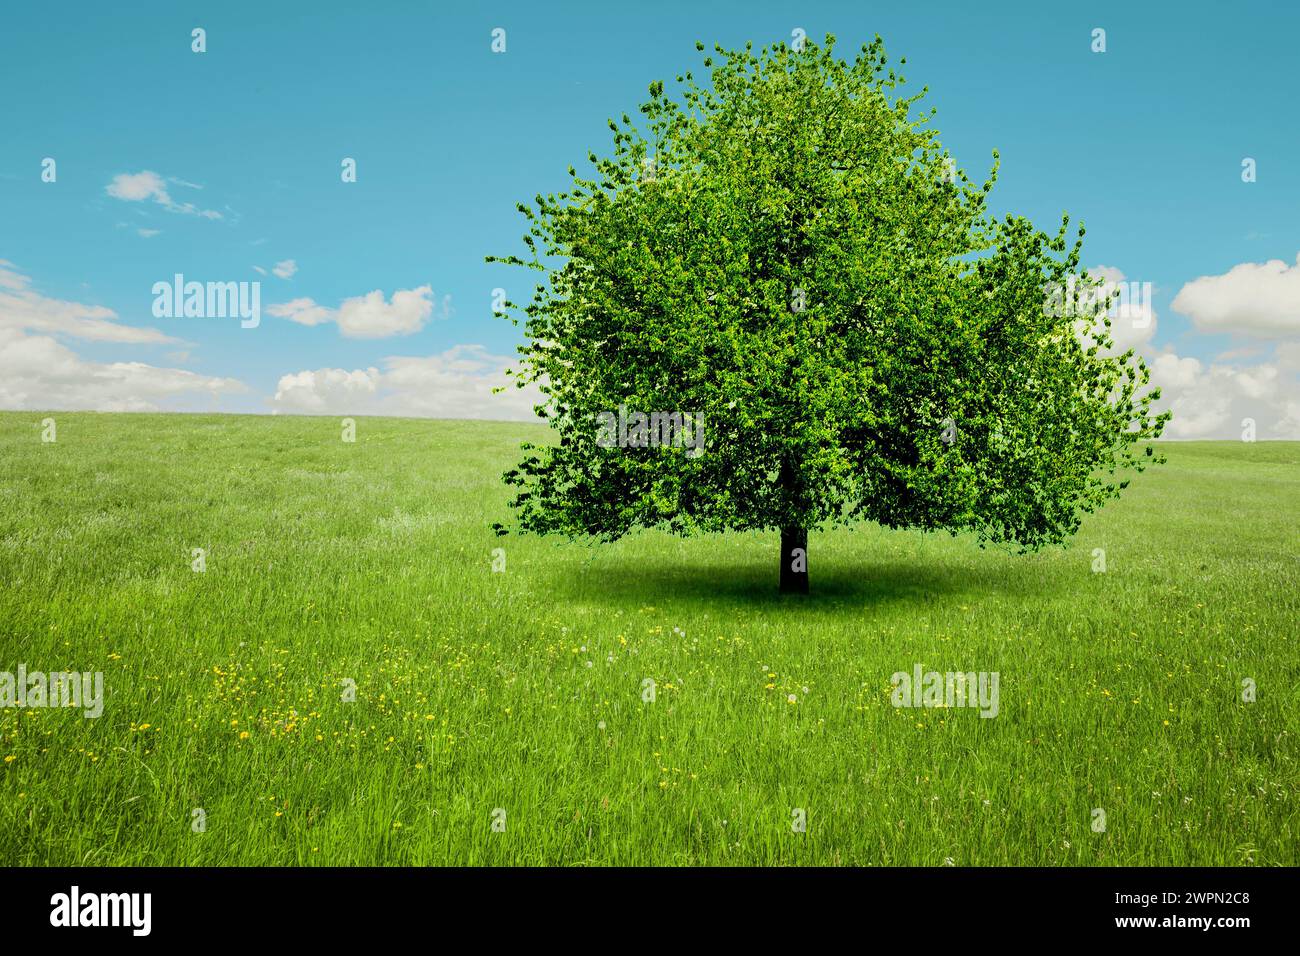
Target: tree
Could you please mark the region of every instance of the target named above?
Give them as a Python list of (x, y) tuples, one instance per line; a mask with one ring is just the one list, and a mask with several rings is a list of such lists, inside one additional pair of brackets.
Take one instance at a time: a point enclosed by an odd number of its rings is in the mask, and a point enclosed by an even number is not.
[[(1068, 215), (1051, 237), (1020, 216), (992, 217), (985, 204), (997, 174), (997, 153), (987, 182), (975, 186), (941, 148), (929, 114), (913, 115), (922, 93), (905, 98), (878, 36), (849, 63), (835, 57), (833, 35), (822, 46), (715, 49), (709, 85), (679, 75), (679, 100), (654, 81), (640, 121), (613, 121), (612, 155), (589, 154), (591, 176), (569, 169), (572, 188), (517, 205), (528, 222), (527, 256), (487, 257), (544, 273), (528, 305), (517, 385), (536, 383), (544, 397), (537, 410), (557, 433), (552, 445), (525, 444), (525, 459), (503, 477), (518, 490), (513, 502), (521, 530), (614, 540), (640, 526), (681, 533), (766, 529), (781, 531), (780, 589), (806, 594), (808, 529), (869, 519), (889, 527), (973, 531), (984, 542), (1012, 543), (1025, 551), (1064, 541), (1094, 509), (1129, 484), (1123, 472), (1144, 470), (1169, 413), (1152, 415), (1148, 369), (1132, 351), (1113, 354), (1107, 296), (1080, 266), (1082, 223), (1067, 252)], [(1050, 309), (1051, 291), (1068, 287), (1089, 293)]]

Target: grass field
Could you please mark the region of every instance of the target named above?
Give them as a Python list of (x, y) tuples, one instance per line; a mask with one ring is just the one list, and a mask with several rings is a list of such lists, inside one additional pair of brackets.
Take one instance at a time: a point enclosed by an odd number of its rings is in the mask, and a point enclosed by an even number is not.
[[(103, 671), (106, 706), (97, 720), (70, 709), (0, 709), (0, 858), (9, 864), (413, 864), (1296, 865), (1300, 860), (1300, 649), (1297, 638), (1300, 443), (1166, 443), (1169, 464), (1138, 477), (1124, 497), (1088, 520), (1069, 548), (1025, 556), (978, 548), (970, 539), (862, 528), (810, 536), (811, 598), (777, 597), (775, 534), (682, 539), (647, 532), (610, 546), (493, 536), (509, 495), (498, 478), (541, 427), (497, 423), (358, 419), (356, 443), (343, 443), (337, 418), (57, 414), (57, 442), (41, 442), (43, 413), (1, 413), (0, 418), (0, 670)], [(969, 709), (892, 707), (890, 676), (918, 664), (937, 671), (998, 671), (1001, 710), (990, 720)], [(192, 571), (192, 548), (206, 549), (206, 571)], [(505, 547), (505, 572), (492, 571), (492, 548)], [(1095, 548), (1105, 549), (1106, 572), (1093, 573)], [(656, 681), (654, 702), (643, 701), (644, 679)], [(1242, 700), (1248, 677), (1258, 700)]]

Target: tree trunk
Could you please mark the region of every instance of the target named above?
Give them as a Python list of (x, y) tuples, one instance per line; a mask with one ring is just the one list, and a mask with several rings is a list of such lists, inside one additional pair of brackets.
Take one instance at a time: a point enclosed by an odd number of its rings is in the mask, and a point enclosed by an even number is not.
[(809, 583), (807, 557), (807, 531), (803, 528), (782, 528), (781, 536), (780, 594), (809, 594)]

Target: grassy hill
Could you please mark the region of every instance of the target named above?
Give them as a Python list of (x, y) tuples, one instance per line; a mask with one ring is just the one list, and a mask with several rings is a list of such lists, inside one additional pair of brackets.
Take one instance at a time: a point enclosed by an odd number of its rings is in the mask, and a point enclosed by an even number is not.
[[(775, 534), (682, 539), (646, 532), (610, 546), (492, 535), (509, 494), (498, 478), (542, 428), (500, 423), (358, 419), (355, 443), (343, 443), (338, 418), (57, 414), (57, 442), (42, 443), (41, 413), (0, 413), (0, 669), (103, 671), (106, 697), (102, 718), (54, 709), (0, 709), (0, 858), (11, 864), (752, 864), (1075, 865), (1300, 864), (1300, 658), (1297, 630), (1300, 443), (1166, 443), (1169, 460), (1088, 521), (1069, 547), (1027, 556), (979, 549), (970, 538), (861, 528), (812, 535), (810, 599), (777, 597)], [(985, 720), (972, 708), (894, 708), (890, 676), (920, 664), (927, 670), (999, 673), (999, 715)], [(492, 571), (495, 547), (505, 548), (505, 571)], [(199, 547), (207, 570), (191, 570)]]

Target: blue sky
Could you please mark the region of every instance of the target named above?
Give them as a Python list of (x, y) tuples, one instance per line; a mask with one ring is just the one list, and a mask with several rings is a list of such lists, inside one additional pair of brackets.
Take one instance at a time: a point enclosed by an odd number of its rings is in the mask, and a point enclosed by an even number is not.
[[(1255, 412), (1262, 437), (1300, 437), (1300, 395), (1295, 386), (1300, 276), (1300, 134), (1295, 99), (1300, 7), (1294, 4), (970, 3), (762, 3), (550, 4), (318, 3), (9, 4), (0, 21), (0, 73), (4, 85), (0, 173), (0, 331), (3, 407), (87, 407), (495, 415), (482, 383), (518, 342), (518, 330), (491, 315), (491, 290), (500, 285), (523, 298), (524, 273), (483, 263), (484, 254), (515, 252), (521, 228), (514, 202), (565, 184), (564, 167), (609, 144), (606, 117), (634, 111), (650, 81), (699, 67), (694, 40), (735, 45), (834, 32), (847, 53), (879, 31), (914, 86), (928, 85), (943, 141), (973, 178), (986, 173), (994, 147), (1003, 156), (994, 209), (1019, 212), (1051, 229), (1065, 209), (1088, 224), (1085, 261), (1154, 285), (1155, 334), (1137, 343), (1165, 375), (1188, 437), (1235, 437), (1239, 418)], [(265, 313), (269, 305), (305, 299), (332, 311), (346, 299), (428, 287), (429, 314), (411, 334), (350, 338), (335, 321), (309, 326)], [(152, 285), (179, 272), (194, 280), (261, 281), (263, 316), (258, 329), (241, 329), (237, 320), (154, 318)], [(175, 341), (129, 341), (68, 321), (69, 303), (116, 325), (153, 330)], [(1185, 296), (1186, 315), (1172, 308), (1180, 289), (1201, 277), (1213, 280)], [(342, 158), (357, 160), (357, 182), (340, 182)], [(506, 29), (506, 53), (491, 52), (491, 30)], [(207, 52), (191, 52), (194, 27), (206, 29)], [(1106, 29), (1106, 52), (1092, 52), (1092, 30)], [(1241, 181), (1245, 157), (1257, 161), (1257, 181)], [(56, 160), (57, 181), (41, 181), (45, 157)], [(282, 279), (270, 270), (291, 259), (297, 271)], [(1233, 267), (1281, 260), (1259, 274)]]

